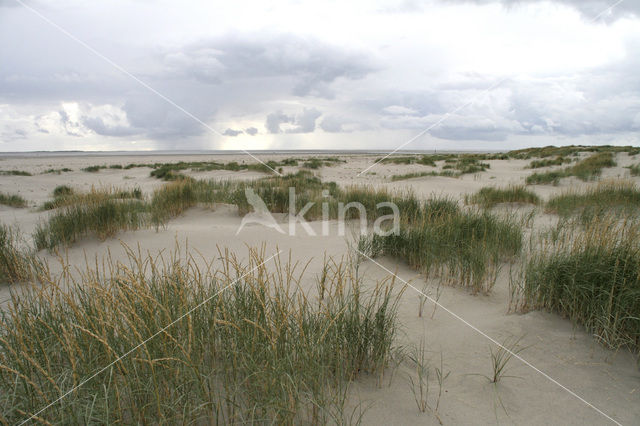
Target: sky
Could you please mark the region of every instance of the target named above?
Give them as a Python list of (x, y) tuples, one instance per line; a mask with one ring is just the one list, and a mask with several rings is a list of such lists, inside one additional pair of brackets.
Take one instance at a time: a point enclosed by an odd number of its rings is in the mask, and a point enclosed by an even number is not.
[(205, 1), (99, 0), (90, 2), (67, 0), (0, 0), (0, 151), (75, 150), (329, 149), (414, 150), (504, 150), (532, 146), (582, 144), (640, 145), (640, 0), (533, 0), (275, 1)]

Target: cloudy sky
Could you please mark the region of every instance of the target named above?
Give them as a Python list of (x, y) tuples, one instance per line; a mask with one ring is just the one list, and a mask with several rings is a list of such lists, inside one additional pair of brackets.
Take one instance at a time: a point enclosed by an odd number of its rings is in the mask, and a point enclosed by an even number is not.
[(459, 0), (314, 2), (101, 0), (92, 2), (65, 0), (0, 0), (0, 151), (61, 150), (230, 149), (393, 149), (420, 134), (404, 149), (507, 149), (538, 145), (581, 143), (640, 144), (640, 0), (587, 0)]

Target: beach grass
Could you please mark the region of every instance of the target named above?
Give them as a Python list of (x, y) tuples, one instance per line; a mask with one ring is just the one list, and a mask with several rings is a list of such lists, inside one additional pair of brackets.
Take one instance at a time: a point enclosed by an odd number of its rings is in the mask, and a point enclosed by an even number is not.
[(524, 272), (519, 285), (515, 287), (518, 301), (514, 306), (525, 312), (532, 309), (545, 309), (559, 314), (582, 326), (606, 346), (612, 348), (628, 347), (636, 351), (640, 348), (640, 261), (640, 227), (635, 219), (621, 219), (615, 214), (596, 218), (586, 225), (580, 221), (562, 221), (556, 228), (542, 236), (524, 259)]
[(526, 184), (550, 184), (557, 185), (561, 179), (565, 177), (574, 176), (584, 181), (593, 180), (600, 176), (603, 168), (612, 167), (617, 166), (612, 152), (605, 151), (603, 152), (598, 152), (578, 162), (574, 165), (561, 170), (554, 170), (546, 172), (532, 174), (526, 178)]
[(54, 208), (59, 209), (46, 220), (37, 226), (33, 236), (37, 249), (52, 249), (61, 244), (68, 245), (85, 236), (94, 235), (100, 239), (111, 237), (121, 230), (135, 230), (145, 225), (148, 221), (148, 206), (143, 200), (129, 198), (121, 199), (122, 193), (111, 189), (102, 189), (83, 194), (75, 194), (54, 198)]
[(124, 200), (129, 199), (143, 200), (143, 194), (140, 188), (136, 187), (132, 189), (122, 189), (115, 187), (92, 188), (88, 193), (81, 193), (66, 185), (58, 185), (52, 192), (53, 199), (45, 202), (42, 206), (42, 210), (50, 210), (65, 206), (77, 204), (90, 203), (102, 198), (110, 198), (115, 200), (120, 199)]
[(32, 173), (26, 171), (18, 170), (0, 170), (0, 175), (4, 175), (21, 176), (32, 176)]
[(0, 284), (4, 284), (30, 280), (42, 270), (42, 263), (30, 250), (26, 249), (24, 244), (20, 241), (18, 232), (14, 229), (4, 224), (0, 224)]
[(470, 196), (465, 197), (465, 202), (468, 204), (478, 204), (485, 208), (490, 208), (500, 203), (519, 203), (532, 204), (536, 205), (540, 203), (540, 198), (533, 191), (529, 190), (524, 186), (520, 185), (521, 186), (510, 186), (506, 188), (486, 187), (482, 188), (476, 193)]
[(71, 172), (74, 170), (64, 167), (66, 168), (52, 169), (54, 168), (47, 169), (47, 170), (42, 173), (44, 174), (56, 174), (58, 175), (64, 172)]
[[(298, 166), (298, 159), (294, 158), (286, 158), (279, 161), (270, 160), (263, 163), (239, 163), (234, 161), (227, 163), (223, 163), (212, 161), (185, 162), (144, 164), (131, 164), (124, 167), (126, 169), (137, 167), (149, 167), (153, 169), (150, 173), (150, 176), (167, 181), (175, 180), (184, 176), (181, 172), (187, 170), (194, 172), (201, 172), (217, 170), (239, 171), (246, 170), (255, 171), (268, 174), (273, 174), (274, 170), (278, 170), (285, 166)], [(323, 165), (329, 164), (333, 161), (330, 157), (322, 160), (314, 159), (319, 163), (313, 162), (316, 168), (320, 167), (320, 160)]]
[(391, 175), (391, 181), (393, 182), (403, 180), (411, 179), (421, 177), (426, 177), (430, 176), (431, 177), (435, 176), (448, 177), (458, 177), (462, 174), (447, 169), (439, 172), (435, 171), (425, 172), (418, 172), (399, 175)]
[(568, 146), (550, 146), (535, 148), (528, 148), (510, 151), (506, 154), (509, 158), (520, 159), (545, 158), (554, 156), (571, 157), (576, 157), (581, 153), (609, 153), (613, 154), (625, 152), (629, 155), (635, 155), (640, 153), (640, 147), (628, 146), (594, 145), (587, 146), (579, 145), (572, 145)]
[(553, 166), (560, 165), (571, 162), (572, 159), (562, 156), (558, 156), (552, 159), (547, 159), (535, 160), (531, 161), (527, 168), (531, 169), (547, 167)]
[(105, 169), (108, 167), (105, 165), (91, 165), (93, 166), (88, 166), (84, 168), (82, 168), (82, 171), (93, 173), (99, 172), (101, 169)]
[(383, 163), (400, 165), (419, 164), (427, 166), (436, 167), (436, 161), (443, 159), (437, 156), (427, 155), (419, 155), (421, 156), (413, 155), (408, 156), (404, 155), (390, 155), (390, 156), (377, 159), (376, 162)]
[(446, 276), (452, 284), (468, 288), (475, 293), (488, 293), (494, 285), (501, 263), (515, 258), (520, 252), (522, 245), (522, 230), (518, 224), (508, 219), (503, 219), (486, 211), (462, 210), (455, 201), (445, 198), (435, 198), (425, 202), (410, 221), (403, 220), (399, 233), (385, 236), (375, 234), (361, 238), (358, 246), (370, 249), (373, 255), (387, 255), (399, 258), (405, 261), (412, 267), (421, 271), (427, 276)]
[(636, 164), (628, 167), (631, 176), (640, 176), (640, 164)]
[(349, 384), (363, 375), (383, 376), (397, 333), (397, 303), (400, 292), (389, 279), (365, 289), (351, 266), (337, 261), (327, 265), (322, 295), (303, 291), (297, 284), (302, 278), (302, 268), (275, 259), (267, 267), (265, 250), (251, 249), (247, 261), (239, 262), (234, 254), (222, 250), (216, 264), (198, 264), (188, 253), (176, 252), (164, 259), (128, 250), (129, 259), (121, 263), (110, 262), (97, 270), (88, 267), (78, 279), (53, 278), (13, 299), (0, 321), (5, 331), (0, 339), (0, 402), (3, 422), (15, 424), (31, 418), (42, 423), (88, 424), (93, 423), (181, 424), (220, 423), (319, 424), (357, 422), (358, 405), (349, 400)]
[(396, 181), (405, 180), (422, 177), (432, 176), (436, 176), (440, 175), (436, 172), (432, 171), (430, 172), (418, 172), (410, 173), (399, 175), (392, 175), (391, 177), (391, 181), (395, 182)]
[(12, 207), (18, 208), (27, 207), (27, 201), (23, 197), (18, 194), (12, 194), (0, 193), (0, 204), (5, 205)]
[[(247, 199), (245, 189), (250, 188), (262, 199), (270, 212), (279, 213), (300, 212), (310, 203), (303, 216), (308, 220), (343, 218), (347, 220), (361, 218), (370, 221), (393, 212), (390, 208), (380, 207), (380, 203), (394, 203), (399, 207), (402, 216), (411, 221), (411, 216), (420, 213), (416, 196), (407, 191), (393, 192), (368, 186), (353, 186), (341, 188), (334, 182), (323, 182), (309, 171), (302, 170), (294, 174), (266, 177), (249, 181), (213, 180), (198, 180), (184, 176), (174, 181), (170, 181), (155, 191), (149, 199), (145, 199), (139, 189), (123, 190), (116, 188), (93, 189), (88, 193), (69, 193), (64, 190), (54, 193), (54, 199), (44, 204), (43, 209), (59, 209), (47, 222), (39, 225), (35, 234), (38, 248), (53, 248), (60, 244), (69, 244), (83, 236), (92, 234), (102, 239), (115, 235), (120, 230), (129, 230), (152, 226), (158, 228), (165, 225), (167, 221), (196, 205), (201, 204), (212, 206), (217, 203), (236, 205), (239, 214), (243, 215), (253, 210)], [(365, 208), (361, 211), (348, 203), (359, 203)], [(295, 193), (295, 200), (289, 196), (292, 189)], [(294, 200), (296, 205), (289, 205)]]
[(640, 211), (640, 190), (634, 182), (619, 180), (612, 180), (602, 182), (595, 186), (582, 191), (569, 191), (551, 198), (546, 202), (546, 211), (564, 216), (579, 214), (589, 218), (595, 215), (609, 214), (632, 213)]

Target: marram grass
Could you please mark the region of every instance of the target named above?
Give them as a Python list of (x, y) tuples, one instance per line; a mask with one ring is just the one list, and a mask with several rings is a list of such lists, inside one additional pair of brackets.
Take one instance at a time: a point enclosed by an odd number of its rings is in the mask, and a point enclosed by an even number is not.
[(118, 423), (155, 424), (254, 424), (344, 423), (355, 420), (353, 405), (348, 399), (349, 381), (365, 373), (381, 375), (385, 369), (396, 334), (396, 305), (402, 291), (389, 280), (368, 289), (363, 288), (352, 266), (340, 262), (327, 264), (317, 293), (303, 291), (299, 286), (303, 270), (276, 257), (269, 265), (264, 250), (251, 249), (246, 263), (240, 263), (232, 253), (221, 251), (214, 264), (195, 260), (188, 252), (176, 252), (164, 259), (128, 250), (129, 258), (123, 263), (109, 261), (98, 270), (89, 268), (73, 281), (67, 274), (61, 279), (43, 275), (43, 284), (13, 298), (1, 320), (4, 332), (0, 340), (0, 421), (13, 424), (37, 415), (33, 421), (60, 424)]
[(20, 234), (14, 229), (4, 224), (0, 224), (0, 285), (17, 282), (30, 280), (42, 271), (43, 266), (39, 259), (32, 253), (28, 250), (25, 250), (23, 242), (19, 238)]
[(502, 262), (513, 258), (519, 254), (522, 243), (522, 229), (516, 222), (501, 218), (487, 211), (465, 210), (460, 209), (456, 202), (445, 198), (426, 200), (408, 220), (404, 219), (398, 235), (381, 236), (376, 234), (359, 239), (359, 247), (367, 254), (373, 256), (384, 254), (397, 257), (404, 260), (411, 266), (424, 272), (426, 276), (433, 275), (447, 276), (453, 283), (469, 288), (474, 292), (488, 293), (493, 286)]
[(578, 162), (574, 165), (560, 170), (555, 170), (539, 173), (534, 173), (526, 178), (526, 184), (550, 184), (557, 185), (562, 178), (570, 176), (574, 176), (584, 181), (594, 180), (600, 176), (604, 168), (612, 167), (616, 166), (613, 152), (607, 151), (602, 152), (598, 152)]
[(581, 325), (607, 347), (616, 348), (625, 346), (637, 351), (640, 347), (640, 225), (633, 219), (620, 219), (610, 215), (597, 218), (585, 227), (580, 221), (563, 221), (533, 245), (523, 262), (522, 276), (514, 282), (512, 306), (519, 310), (544, 309), (555, 312)]
[(55, 198), (52, 206), (44, 206), (57, 209), (46, 221), (37, 226), (33, 238), (37, 249), (52, 249), (61, 244), (70, 244), (83, 237), (93, 235), (101, 239), (113, 236), (119, 231), (138, 229), (148, 222), (147, 205), (143, 200), (128, 198), (131, 194), (124, 194), (125, 199), (121, 199), (122, 193), (111, 189), (95, 190), (85, 194), (72, 194)]
[(27, 207), (27, 201), (23, 197), (18, 194), (10, 194), (0, 193), (0, 204), (18, 208)]
[(490, 208), (501, 203), (516, 203), (539, 204), (540, 200), (537, 194), (523, 186), (511, 186), (504, 188), (486, 187), (482, 188), (476, 193), (465, 198), (465, 201), (470, 204), (478, 204), (485, 208)]
[(580, 213), (585, 218), (589, 218), (609, 212), (614, 212), (637, 213), (640, 209), (640, 190), (633, 181), (617, 180), (608, 180), (600, 183), (596, 186), (582, 191), (569, 191), (551, 198), (546, 204), (547, 211), (564, 216)]

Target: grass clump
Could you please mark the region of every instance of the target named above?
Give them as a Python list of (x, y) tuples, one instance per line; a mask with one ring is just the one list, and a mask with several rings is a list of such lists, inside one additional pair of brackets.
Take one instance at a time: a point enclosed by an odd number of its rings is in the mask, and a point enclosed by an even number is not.
[(375, 161), (379, 163), (404, 164), (422, 164), (423, 166), (427, 166), (436, 167), (436, 161), (442, 159), (437, 156), (426, 155), (416, 156), (418, 155), (392, 156), (387, 157), (379, 158)]
[(66, 185), (59, 185), (52, 191), (53, 200), (47, 201), (43, 204), (42, 209), (45, 210), (51, 210), (72, 203), (75, 198), (76, 200), (74, 189)]
[(568, 169), (568, 175), (575, 176), (584, 181), (591, 180), (599, 176), (603, 168), (612, 167), (616, 166), (612, 152), (599, 152), (577, 163)]
[(125, 200), (130, 199), (143, 200), (143, 195), (141, 189), (137, 187), (133, 189), (126, 189), (109, 188), (97, 190), (93, 189), (88, 193), (78, 193), (72, 188), (66, 185), (62, 185), (55, 187), (52, 193), (53, 199), (44, 203), (42, 207), (43, 210), (50, 210), (65, 206), (76, 204), (80, 204), (94, 201), (98, 193), (102, 194), (107, 198), (115, 200)]
[(196, 193), (196, 181), (189, 179), (182, 179), (170, 183), (155, 191), (152, 198), (150, 206), (151, 218), (153, 224), (157, 227), (163, 224), (170, 218), (180, 215), (187, 209), (195, 205), (198, 201)]
[(571, 145), (561, 147), (549, 146), (538, 148), (529, 148), (518, 150), (509, 151), (507, 154), (510, 158), (522, 159), (543, 158), (554, 156), (561, 156), (565, 157), (572, 156), (578, 156), (581, 152), (602, 153), (609, 153), (613, 154), (623, 152), (633, 155), (640, 153), (640, 148), (631, 146), (613, 146), (609, 145), (593, 146)]
[(10, 194), (0, 193), (0, 204), (18, 208), (27, 207), (27, 202), (23, 197), (18, 194)]
[(94, 166), (89, 166), (85, 168), (82, 169), (83, 171), (93, 173), (99, 172), (101, 169), (105, 169), (108, 167), (105, 165), (92, 165)]
[(52, 195), (56, 198), (62, 197), (66, 197), (70, 196), (74, 194), (74, 190), (70, 187), (66, 185), (60, 185), (53, 189)]
[(562, 222), (559, 227), (541, 238), (536, 250), (532, 250), (525, 262), (523, 277), (516, 293), (520, 299), (516, 305), (521, 310), (544, 309), (558, 313), (583, 326), (601, 342), (612, 349), (627, 346), (637, 351), (640, 346), (640, 247), (640, 228), (637, 222), (631, 220), (621, 221), (614, 217), (602, 217), (585, 226), (576, 221)]
[(58, 198), (59, 202), (55, 205), (60, 209), (48, 218), (48, 222), (38, 225), (34, 234), (34, 240), (37, 249), (52, 249), (61, 244), (69, 244), (84, 236), (94, 235), (101, 239), (115, 235), (119, 230), (134, 230), (146, 224), (148, 208), (142, 200), (119, 199), (117, 194), (110, 190), (94, 190), (87, 194), (75, 195)]
[(4, 224), (0, 224), (0, 284), (11, 283), (28, 280), (34, 277), (38, 272), (42, 271), (42, 264), (32, 253), (19, 246), (18, 233), (13, 229)]
[(455, 164), (453, 168), (457, 169), (459, 175), (466, 174), (471, 174), (485, 171), (490, 168), (490, 164), (481, 162), (476, 156), (466, 155), (462, 155)]
[(511, 186), (507, 188), (484, 187), (471, 196), (467, 196), (465, 199), (466, 203), (478, 204), (485, 208), (490, 208), (500, 203), (524, 203), (538, 205), (541, 199), (533, 192), (527, 189), (523, 186)]
[(405, 165), (414, 164), (418, 164), (427, 166), (436, 167), (436, 161), (443, 159), (445, 158), (440, 156), (434, 155), (423, 155), (419, 156), (415, 155), (409, 156), (390, 156), (377, 159), (376, 162), (383, 163), (389, 163), (399, 165), (403, 164)]
[(391, 181), (397, 181), (411, 179), (421, 177), (432, 176), (436, 176), (440, 175), (439, 173), (435, 172), (431, 171), (433, 172), (420, 172), (410, 173), (399, 175), (392, 175), (391, 177)]
[(565, 177), (574, 176), (584, 181), (592, 180), (600, 176), (603, 168), (610, 167), (614, 167), (616, 164), (613, 157), (613, 153), (607, 151), (597, 153), (592, 155), (570, 167), (560, 170), (551, 171), (544, 173), (534, 173), (526, 178), (526, 184), (550, 184), (557, 185), (560, 179)]
[(433, 155), (429, 156), (425, 155), (419, 158), (415, 157), (389, 157), (379, 161), (382, 162), (392, 162), (396, 164), (409, 164), (416, 163), (436, 167), (436, 161), (444, 160), (445, 163), (441, 171), (418, 172), (392, 176), (390, 180), (396, 181), (420, 177), (430, 176), (459, 177), (465, 174), (471, 174), (485, 171), (491, 166), (487, 163), (480, 162), (487, 157), (482, 155), (474, 154), (459, 155), (449, 154), (443, 155)]
[[(221, 163), (213, 161), (207, 162), (188, 162), (166, 163), (159, 163), (144, 165), (134, 164), (130, 164), (124, 167), (126, 169), (137, 167), (150, 167), (154, 170), (150, 171), (150, 176), (167, 181), (170, 181), (183, 178), (185, 176), (179, 172), (190, 170), (194, 172), (201, 172), (217, 170), (239, 171), (244, 170), (258, 171), (264, 173), (270, 173), (284, 166), (298, 166), (298, 160), (294, 158), (286, 158), (280, 161), (275, 161), (271, 160), (264, 163), (239, 164), (237, 162)], [(332, 163), (332, 157), (328, 157), (324, 159), (314, 159), (317, 161), (322, 161), (323, 165)]]
[(317, 158), (310, 158), (310, 159), (304, 162), (302, 166), (303, 168), (312, 169), (318, 169), (326, 165), (327, 163)]
[(571, 162), (572, 160), (568, 158), (562, 156), (558, 156), (553, 159), (534, 160), (526, 167), (530, 169), (548, 167), (553, 166), (560, 165)]
[[(332, 166), (338, 163), (343, 163), (347, 161), (336, 157), (312, 157), (305, 161), (302, 166), (303, 168), (312, 169), (317, 169), (326, 166)], [(276, 166), (283, 165), (296, 165), (298, 164), (286, 164), (287, 160), (284, 161), (276, 164)]]
[(514, 257), (520, 252), (522, 241), (522, 231), (516, 223), (498, 217), (488, 212), (464, 211), (454, 201), (438, 198), (429, 200), (421, 206), (411, 221), (404, 220), (399, 233), (386, 236), (377, 235), (361, 238), (360, 247), (370, 247), (375, 249), (371, 254), (375, 256), (381, 254), (394, 256), (405, 260), (409, 265), (422, 271), (427, 275), (446, 276), (475, 292), (488, 292), (494, 284), (501, 262)]
[(565, 177), (568, 175), (562, 170), (558, 171), (553, 171), (545, 172), (541, 173), (537, 172), (527, 176), (526, 180), (526, 184), (529, 185), (536, 184), (540, 185), (551, 184), (556, 185), (559, 183), (560, 179)]
[(636, 164), (636, 165), (629, 166), (628, 168), (630, 172), (631, 176), (640, 176), (640, 164)]
[(60, 174), (63, 172), (72, 172), (73, 170), (69, 168), (64, 168), (56, 169), (50, 168), (43, 172), (43, 174)]
[[(13, 298), (8, 313), (0, 318), (4, 332), (0, 344), (0, 400), (5, 421), (16, 424), (36, 413), (41, 422), (70, 423), (129, 423), (308, 424), (345, 423), (352, 417), (347, 408), (349, 383), (364, 373), (383, 375), (397, 331), (397, 298), (392, 281), (384, 282), (365, 290), (348, 264), (328, 263), (321, 295), (307, 294), (297, 284), (303, 276), (296, 266), (275, 261), (275, 269), (264, 265), (265, 255), (252, 248), (247, 264), (240, 264), (231, 253), (221, 252), (220, 264), (197, 265), (189, 253), (175, 253), (168, 259), (145, 257), (130, 251), (128, 262), (110, 263), (100, 270), (87, 269), (78, 280), (50, 278), (53, 283)], [(57, 401), (62, 394), (80, 384), (77, 389)]]
[(614, 211), (618, 213), (631, 213), (640, 211), (640, 190), (633, 182), (623, 181), (606, 181), (584, 191), (572, 191), (552, 197), (546, 204), (547, 211), (564, 216), (568, 216), (573, 214), (580, 213), (586, 217), (590, 217), (608, 212)]
[(5, 171), (0, 171), (0, 175), (4, 175), (23, 176), (31, 176), (33, 175), (29, 172), (20, 170), (3, 170)]

